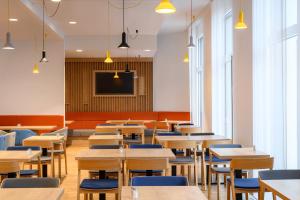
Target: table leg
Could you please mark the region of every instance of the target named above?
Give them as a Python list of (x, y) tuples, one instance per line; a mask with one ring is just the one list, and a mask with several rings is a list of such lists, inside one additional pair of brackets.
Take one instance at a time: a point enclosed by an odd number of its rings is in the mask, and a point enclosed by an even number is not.
[(15, 173), (8, 173), (7, 176), (9, 178), (16, 178), (17, 176), (17, 174)]
[[(177, 171), (176, 166), (172, 166), (171, 168), (171, 172), (172, 176), (176, 176), (177, 175)], [(176, 149), (172, 149), (172, 151), (176, 156)]]
[[(234, 174), (235, 172), (235, 178), (242, 178), (242, 170), (235, 170)], [(236, 200), (242, 200), (243, 199), (242, 194), (243, 193), (238, 193), (240, 194), (236, 194)], [(234, 187), (233, 185), (232, 187)]]
[(146, 170), (146, 176), (153, 176), (153, 171), (151, 170)]
[[(105, 171), (104, 170), (100, 170), (99, 173), (99, 179), (105, 179)], [(102, 194), (104, 193), (100, 194), (99, 195), (99, 200), (106, 200), (106, 194)]]
[(174, 132), (175, 130), (175, 124), (173, 123), (171, 123), (171, 131)]
[[(48, 169), (47, 164), (43, 164), (42, 167), (42, 175), (43, 177), (47, 177), (48, 175), (48, 170), (47, 172)], [(48, 156), (48, 153), (47, 148), (42, 148), (42, 156)]]

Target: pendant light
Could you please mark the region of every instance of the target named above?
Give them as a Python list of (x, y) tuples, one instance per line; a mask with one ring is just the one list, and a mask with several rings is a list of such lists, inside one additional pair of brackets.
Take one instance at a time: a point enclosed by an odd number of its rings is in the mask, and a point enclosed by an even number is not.
[(116, 69), (115, 74), (113, 78), (115, 79), (119, 79), (118, 71)]
[(106, 63), (113, 63), (113, 59), (112, 61), (110, 54), (110, 49), (109, 51), (110, 47), (111, 40), (110, 36), (111, 38), (110, 33), (110, 11), (109, 0), (107, 0), (108, 6), (108, 25), (109, 37), (108, 44), (109, 42), (108, 49), (106, 52), (106, 59), (103, 61)]
[(155, 9), (156, 12), (162, 14), (171, 14), (176, 12), (176, 8), (175, 7), (170, 1), (171, 0), (161, 0), (159, 4)]
[(43, 44), (42, 57), (40, 61), (41, 63), (45, 63), (48, 62), (46, 54), (45, 45), (45, 0), (43, 0)]
[(10, 19), (9, 21), (10, 17), (10, 0), (8, 0), (8, 20), (7, 18), (8, 22), (7, 21), (8, 25), (8, 32), (6, 34), (6, 41), (2, 49), (7, 50), (14, 50), (15, 48), (13, 44), (12, 45), (12, 41), (10, 29)]
[(118, 48), (122, 48), (123, 49), (131, 47), (127, 44), (126, 38), (125, 25), (125, 13), (124, 15), (125, 11), (125, 0), (123, 0), (123, 28), (122, 37), (122, 41), (120, 45), (119, 44)]
[(188, 53), (186, 53), (183, 61), (185, 63), (189, 63), (189, 57)]
[(39, 74), (39, 68), (38, 64), (34, 64), (33, 70), (32, 73), (35, 74)]
[(195, 46), (193, 39), (193, 34), (192, 36), (193, 32), (193, 28), (192, 30), (193, 26), (193, 20), (192, 9), (193, 5), (192, 4), (192, 0), (191, 1), (191, 30), (189, 39), (189, 43), (187, 47), (190, 48), (194, 48)]
[(235, 29), (240, 29), (238, 30), (242, 29), (246, 29), (248, 28), (244, 20), (244, 12), (242, 6), (242, 0), (240, 2), (240, 8), (238, 20), (236, 24), (235, 25)]

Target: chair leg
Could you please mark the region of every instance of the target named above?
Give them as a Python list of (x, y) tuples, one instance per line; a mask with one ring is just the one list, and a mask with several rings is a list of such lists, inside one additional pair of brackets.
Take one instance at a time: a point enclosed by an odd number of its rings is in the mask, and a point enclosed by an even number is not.
[(229, 187), (231, 187), (230, 183), (227, 183), (227, 200), (230, 200), (231, 188)]
[(60, 180), (62, 176), (61, 175), (61, 154), (58, 154), (58, 173)]
[(210, 199), (211, 191), (211, 181), (212, 177), (211, 166), (209, 166), (208, 181), (208, 199)]
[(194, 173), (195, 185), (198, 186), (198, 166), (196, 163), (194, 166)]
[(245, 192), (246, 200), (249, 200), (249, 195), (250, 194), (246, 193)]
[[(276, 196), (273, 192), (272, 194), (273, 200), (276, 200)], [(264, 193), (262, 193), (261, 196), (261, 200), (264, 200)]]
[(218, 173), (216, 173), (217, 183), (217, 200), (220, 200), (220, 174)]
[(223, 178), (224, 182), (223, 180), (224, 184), (224, 187), (226, 187), (227, 182), (227, 178), (226, 174), (224, 174)]
[(84, 193), (84, 200), (88, 200), (88, 193)]
[(67, 165), (67, 157), (66, 148), (65, 146), (64, 152), (65, 166), (65, 174), (67, 175), (68, 174)]
[(115, 200), (118, 200), (118, 193), (115, 193)]

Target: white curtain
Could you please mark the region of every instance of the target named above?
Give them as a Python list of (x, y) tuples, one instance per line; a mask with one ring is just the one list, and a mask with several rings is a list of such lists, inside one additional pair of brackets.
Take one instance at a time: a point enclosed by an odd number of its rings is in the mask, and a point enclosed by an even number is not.
[(275, 157), (275, 168), (285, 168), (285, 152), (284, 121), (284, 63), (283, 16), (283, 0), (253, 0), (253, 118), (254, 144), (258, 150), (261, 150), (270, 154)]
[(226, 120), (225, 111), (226, 107), (225, 102), (225, 64), (226, 60), (225, 53), (225, 19), (226, 13), (230, 10), (231, 6), (231, 0), (214, 0), (212, 3), (212, 129), (216, 134), (221, 135), (226, 135)]

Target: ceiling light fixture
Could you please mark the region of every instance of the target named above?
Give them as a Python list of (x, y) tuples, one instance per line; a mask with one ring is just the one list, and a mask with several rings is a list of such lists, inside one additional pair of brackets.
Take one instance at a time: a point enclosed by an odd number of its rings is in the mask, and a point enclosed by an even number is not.
[(161, 0), (159, 4), (155, 9), (156, 12), (162, 14), (171, 14), (176, 12), (176, 8), (175, 7), (170, 1), (171, 0)]
[(75, 21), (69, 21), (69, 24), (74, 25), (78, 23)]
[(46, 57), (45, 42), (45, 0), (43, 0), (43, 37), (42, 35), (43, 39), (43, 44), (42, 57), (40, 61), (41, 63), (45, 63), (48, 62), (47, 55)]
[(107, 35), (109, 35), (108, 46), (108, 50), (106, 52), (106, 60), (105, 58), (104, 63), (113, 63), (113, 61), (110, 55), (110, 47), (111, 41), (110, 26), (110, 9), (109, 0), (107, 0), (108, 16), (108, 30), (109, 34)]
[(126, 39), (125, 24), (125, 13), (124, 15), (125, 11), (125, 1), (123, 0), (123, 28), (122, 37), (122, 41), (120, 45), (117, 47), (120, 48), (125, 49), (130, 47), (127, 43)]
[(18, 19), (16, 18), (9, 18), (9, 21), (12, 22), (18, 22)]
[(32, 73), (35, 74), (39, 74), (39, 68), (38, 64), (34, 64), (33, 70)]
[(146, 52), (150, 52), (152, 50), (148, 49), (143, 50)]
[(183, 61), (185, 63), (189, 63), (189, 57), (188, 53), (186, 53)]
[(118, 71), (116, 70), (115, 72), (114, 79), (119, 79)]
[(191, 30), (189, 39), (189, 43), (187, 47), (190, 48), (194, 48), (195, 46), (193, 39), (193, 19), (192, 6), (193, 8), (192, 0), (191, 1), (191, 12), (190, 10), (191, 14)]
[(7, 50), (14, 50), (15, 48), (12, 42), (12, 39), (10, 29), (10, 19), (9, 21), (10, 17), (10, 1), (8, 0), (8, 8), (7, 6), (8, 10), (8, 26), (7, 28), (8, 30), (6, 34), (6, 41), (2, 49)]
[(79, 53), (83, 52), (83, 50), (81, 49), (76, 49), (76, 52)]

